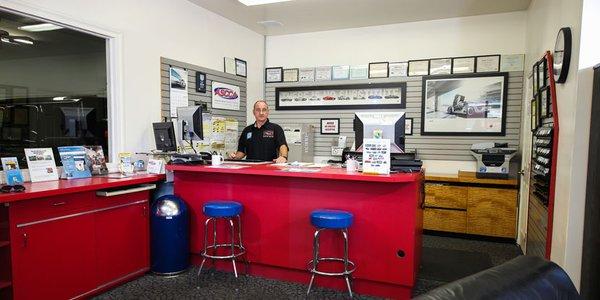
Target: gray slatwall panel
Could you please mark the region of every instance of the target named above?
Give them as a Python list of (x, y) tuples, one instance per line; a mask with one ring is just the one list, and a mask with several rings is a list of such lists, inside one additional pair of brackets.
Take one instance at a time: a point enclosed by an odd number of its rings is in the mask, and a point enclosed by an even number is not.
[[(506, 136), (497, 137), (425, 136), (420, 136), (421, 120), (422, 86), (422, 77), (402, 77), (378, 79), (291, 83), (270, 83), (265, 85), (266, 100), (271, 108), (275, 108), (275, 87), (318, 86), (392, 82), (407, 82), (407, 102), (406, 109), (402, 109), (408, 118), (413, 118), (413, 135), (406, 138), (406, 149), (417, 149), (420, 159), (435, 160), (474, 160), (469, 151), (473, 143), (496, 141), (509, 143), (509, 146), (519, 148), (520, 143), (521, 114), (523, 98), (523, 72), (510, 72), (508, 82)], [(348, 136), (347, 144), (351, 145), (354, 141), (354, 134), (352, 126), (355, 109), (278, 111), (271, 109), (270, 119), (284, 127), (289, 124), (313, 124), (315, 129), (315, 156), (330, 156), (330, 147), (337, 143), (337, 135), (320, 135), (320, 118), (340, 118), (340, 134)], [(396, 109), (383, 109), (382, 111), (399, 111)]]
[[(169, 66), (184, 68), (188, 70), (188, 87), (189, 105), (198, 105), (201, 103), (206, 103), (209, 110), (213, 116), (230, 117), (236, 119), (239, 123), (239, 129), (240, 133), (246, 125), (246, 95), (247, 89), (246, 78), (229, 74), (195, 65), (166, 58), (161, 58), (160, 72), (161, 78), (161, 117), (169, 119), (170, 109)], [(216, 109), (212, 109), (212, 97), (211, 93), (213, 80), (214, 81), (235, 85), (240, 87), (240, 111), (235, 111)], [(205, 73), (207, 77), (207, 93), (200, 93), (196, 92), (195, 78), (196, 70)]]

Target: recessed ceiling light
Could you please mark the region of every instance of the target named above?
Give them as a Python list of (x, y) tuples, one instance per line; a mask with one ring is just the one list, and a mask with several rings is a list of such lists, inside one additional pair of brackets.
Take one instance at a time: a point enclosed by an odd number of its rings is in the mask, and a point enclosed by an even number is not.
[(43, 23), (39, 24), (27, 25), (18, 27), (18, 29), (32, 32), (49, 31), (53, 30), (62, 29), (63, 27), (54, 24), (48, 23)]
[(269, 4), (274, 3), (292, 1), (290, 0), (238, 0), (238, 1), (247, 6), (261, 5), (265, 4)]

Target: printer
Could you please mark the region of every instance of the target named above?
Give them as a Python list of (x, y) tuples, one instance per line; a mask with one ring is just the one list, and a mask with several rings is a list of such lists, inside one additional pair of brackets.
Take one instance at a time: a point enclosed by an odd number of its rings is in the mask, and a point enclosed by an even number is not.
[(484, 143), (473, 144), (471, 148), (471, 154), (477, 159), (477, 165), (476, 178), (500, 178), (504, 179), (509, 177), (509, 163), (511, 159), (516, 153), (517, 149), (508, 147), (508, 143), (499, 143), (490, 142)]

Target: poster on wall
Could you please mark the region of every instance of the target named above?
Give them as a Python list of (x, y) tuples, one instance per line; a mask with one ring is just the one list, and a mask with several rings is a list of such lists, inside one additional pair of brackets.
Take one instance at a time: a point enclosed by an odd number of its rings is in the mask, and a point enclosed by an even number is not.
[(357, 84), (326, 86), (286, 87), (279, 87), (275, 89), (276, 106), (276, 110), (301, 110), (305, 109), (312, 110), (328, 109), (379, 108), (406, 108), (406, 82), (395, 82), (393, 83), (361, 84)]
[(481, 74), (447, 75), (427, 76), (423, 77), (421, 135), (466, 135), (499, 136), (505, 135), (506, 108), (508, 73), (495, 73), (493, 74)]
[(212, 109), (239, 110), (240, 106), (240, 88), (237, 86), (227, 84), (213, 81), (212, 86)]
[(187, 70), (181, 68), (171, 67), (169, 72), (170, 76), (170, 113), (171, 117), (177, 117), (177, 107), (184, 107), (188, 106), (188, 95), (187, 90), (188, 82), (187, 77)]

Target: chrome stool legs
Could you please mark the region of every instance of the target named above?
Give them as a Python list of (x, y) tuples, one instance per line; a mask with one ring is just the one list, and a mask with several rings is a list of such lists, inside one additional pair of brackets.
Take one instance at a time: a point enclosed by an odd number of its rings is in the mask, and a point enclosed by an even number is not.
[[(315, 231), (313, 243), (313, 259), (309, 261), (309, 271), (312, 273), (307, 292), (307, 296), (310, 294), (314, 281), (316, 275), (329, 276), (343, 276), (345, 279), (350, 298), (352, 298), (353, 294), (351, 286), (351, 275), (355, 270), (355, 264), (348, 259), (348, 233), (347, 229), (339, 229), (344, 239), (344, 258), (328, 257), (319, 257), (319, 235), (326, 228), (321, 228)], [(343, 263), (344, 267), (343, 272), (324, 272), (318, 270), (318, 264), (323, 261), (334, 261)]]
[[(215, 266), (215, 260), (220, 259), (231, 259), (235, 276), (237, 279), (238, 275), (236, 264), (236, 258), (246, 254), (246, 250), (242, 244), (241, 221), (240, 215), (236, 216), (238, 225), (237, 236), (238, 234), (238, 242), (235, 241), (235, 228), (234, 219), (229, 217), (217, 218), (210, 217), (205, 221), (204, 228), (204, 249), (201, 255), (203, 258), (198, 272), (198, 276), (200, 275), (207, 259), (211, 259), (213, 269)], [(231, 239), (231, 243), (217, 244), (217, 219), (225, 219), (229, 224)], [(213, 241), (212, 245), (208, 245), (208, 226), (212, 221), (213, 233)], [(218, 255), (217, 248), (230, 248), (231, 252), (227, 255)], [(246, 274), (248, 271), (248, 261), (244, 256), (243, 260), (246, 266)], [(211, 250), (211, 254), (209, 254), (209, 249)]]

